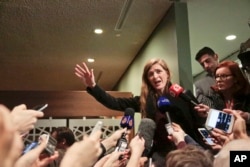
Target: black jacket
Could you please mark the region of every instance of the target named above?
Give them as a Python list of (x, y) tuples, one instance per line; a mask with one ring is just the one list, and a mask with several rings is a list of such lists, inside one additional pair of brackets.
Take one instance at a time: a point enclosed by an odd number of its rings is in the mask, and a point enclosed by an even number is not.
[[(207, 147), (204, 143), (202, 138), (197, 129), (202, 126), (200, 119), (195, 111), (191, 108), (194, 108), (186, 102), (179, 98), (175, 98), (170, 95), (165, 96), (171, 101), (171, 106), (168, 111), (170, 115), (172, 122), (178, 123), (186, 133), (190, 135), (194, 140), (204, 147)], [(149, 95), (147, 99), (146, 106), (146, 117), (154, 120), (156, 124), (156, 129), (154, 137), (154, 146), (153, 150), (157, 152), (162, 153), (165, 155), (171, 150), (176, 149), (174, 145), (167, 137), (167, 132), (165, 128), (165, 124), (167, 123), (166, 114), (159, 111), (154, 100), (153, 95)], [(105, 106), (111, 109), (123, 111), (127, 108), (133, 108), (136, 112), (140, 112), (140, 107), (139, 96), (135, 96), (130, 98), (116, 98), (110, 95), (98, 86), (97, 85), (93, 88), (87, 88), (87, 92), (93, 96), (94, 98)]]

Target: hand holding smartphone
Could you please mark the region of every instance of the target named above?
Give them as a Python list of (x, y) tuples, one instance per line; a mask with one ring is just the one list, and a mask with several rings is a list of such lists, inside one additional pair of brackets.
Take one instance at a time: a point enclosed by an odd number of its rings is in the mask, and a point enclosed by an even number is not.
[(206, 141), (209, 145), (215, 145), (215, 144), (210, 136), (209, 131), (207, 129), (203, 128), (198, 128), (198, 130), (202, 136)]
[(222, 130), (227, 133), (231, 133), (232, 131), (235, 119), (235, 117), (231, 114), (229, 114), (225, 112), (218, 110), (214, 109), (210, 109), (208, 113), (208, 116), (206, 122), (206, 126), (207, 126), (211, 128), (216, 128)]

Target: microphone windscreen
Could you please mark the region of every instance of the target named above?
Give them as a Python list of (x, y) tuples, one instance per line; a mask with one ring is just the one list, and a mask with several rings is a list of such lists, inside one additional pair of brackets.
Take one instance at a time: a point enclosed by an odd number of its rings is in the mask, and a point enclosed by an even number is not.
[(126, 108), (125, 110), (125, 114), (123, 115), (128, 116), (132, 116), (130, 117), (134, 118), (134, 114), (135, 112), (133, 108)]
[(145, 142), (145, 150), (149, 153), (152, 147), (153, 143), (154, 133), (155, 135), (156, 123), (151, 119), (147, 118), (143, 118), (140, 123), (138, 129), (138, 134), (142, 137), (144, 138)]
[(164, 96), (162, 96), (158, 98), (157, 102), (157, 106), (160, 112), (161, 111), (163, 113), (164, 113), (169, 110), (169, 108), (171, 104), (169, 100), (169, 99)]

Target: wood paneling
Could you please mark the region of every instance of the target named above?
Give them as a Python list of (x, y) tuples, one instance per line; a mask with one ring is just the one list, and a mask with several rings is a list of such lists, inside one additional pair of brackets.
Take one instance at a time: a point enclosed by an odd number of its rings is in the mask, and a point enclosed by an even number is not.
[[(29, 109), (39, 104), (48, 103), (49, 107), (44, 110), (45, 117), (64, 118), (73, 118), (87, 116), (123, 116), (125, 113), (118, 111), (109, 109), (104, 106), (98, 102), (90, 95), (85, 91), (0, 91), (0, 102), (6, 106), (11, 109), (15, 106), (21, 104), (26, 104)], [(132, 93), (128, 92), (121, 92), (109, 91), (110, 94), (116, 97), (133, 97)]]

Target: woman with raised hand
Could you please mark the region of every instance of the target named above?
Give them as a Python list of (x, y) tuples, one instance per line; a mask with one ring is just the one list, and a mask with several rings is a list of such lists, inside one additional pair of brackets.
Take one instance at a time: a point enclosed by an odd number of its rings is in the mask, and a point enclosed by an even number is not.
[(129, 98), (116, 98), (112, 96), (99, 87), (96, 83), (93, 69), (89, 69), (86, 63), (77, 64), (75, 68), (75, 75), (82, 80), (82, 81), (87, 88), (87, 92), (93, 96), (94, 98), (105, 106), (111, 109), (123, 111), (127, 108), (133, 108), (136, 112), (140, 112), (143, 118), (150, 118), (156, 122), (156, 128), (154, 138), (154, 145), (152, 150), (153, 154), (156, 153), (155, 156), (159, 156), (165, 160), (165, 157), (168, 152), (176, 148), (174, 144), (167, 138), (167, 133), (165, 127), (166, 122), (167, 124), (166, 114), (159, 110), (157, 106), (157, 102), (160, 96), (164, 96), (170, 100), (171, 106), (169, 109), (169, 113), (172, 120), (177, 123), (193, 138), (197, 141), (202, 144), (203, 142), (197, 130), (198, 126), (197, 122), (199, 122), (197, 114), (193, 109), (191, 105), (179, 98), (172, 97), (169, 93), (169, 88), (171, 85), (171, 76), (170, 71), (166, 63), (163, 59), (150, 59), (145, 65), (143, 71), (142, 79), (141, 92), (140, 96), (136, 96)]

